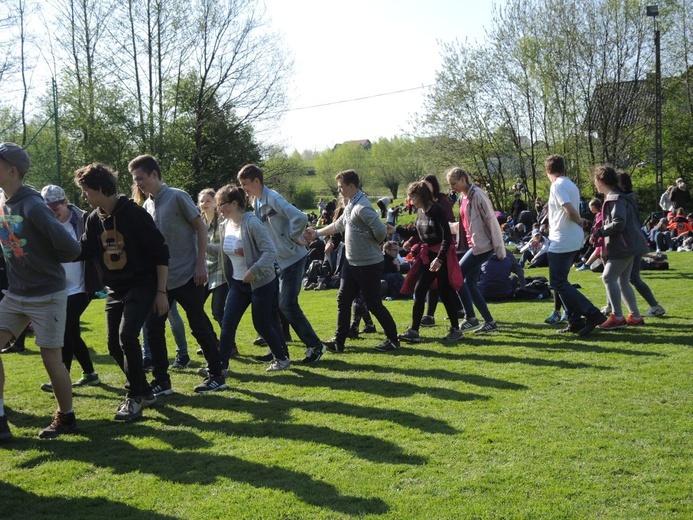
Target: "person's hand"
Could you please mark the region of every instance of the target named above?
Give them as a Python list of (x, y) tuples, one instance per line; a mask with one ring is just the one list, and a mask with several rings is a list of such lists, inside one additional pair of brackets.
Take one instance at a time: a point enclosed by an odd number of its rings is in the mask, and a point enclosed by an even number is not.
[(392, 225), (388, 223), (386, 223), (387, 233), (389, 234), (393, 234), (396, 232), (396, 228)]
[(204, 263), (200, 265), (196, 265), (194, 277), (194, 283), (198, 286), (206, 284), (208, 280), (208, 275), (206, 267)]
[(506, 256), (506, 251), (505, 247), (503, 247), (496, 250), (496, 256), (497, 256), (499, 260), (504, 260)]
[(154, 309), (157, 315), (157, 316), (161, 317), (169, 311), (169, 305), (168, 301), (167, 294), (162, 292), (157, 291), (154, 303)]
[(243, 282), (246, 283), (252, 283), (256, 278), (255, 274), (250, 270), (248, 270), (245, 275), (243, 279)]
[(308, 227), (304, 230), (303, 235), (303, 239), (308, 242), (310, 242), (318, 238), (317, 232), (314, 228)]
[(429, 269), (432, 272), (438, 272), (442, 266), (442, 262), (439, 258), (435, 258), (430, 264)]

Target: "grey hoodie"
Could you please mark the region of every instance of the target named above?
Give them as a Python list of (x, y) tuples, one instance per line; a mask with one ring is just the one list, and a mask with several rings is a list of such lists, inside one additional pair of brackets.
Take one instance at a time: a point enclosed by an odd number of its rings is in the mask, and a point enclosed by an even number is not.
[(59, 264), (73, 261), (81, 252), (80, 245), (69, 234), (47, 206), (39, 193), (29, 186), (22, 186), (8, 199), (3, 195), (0, 201), (0, 241), (6, 261), (9, 290), (12, 294), (28, 297), (48, 295), (65, 289), (66, 285), (64, 268)]

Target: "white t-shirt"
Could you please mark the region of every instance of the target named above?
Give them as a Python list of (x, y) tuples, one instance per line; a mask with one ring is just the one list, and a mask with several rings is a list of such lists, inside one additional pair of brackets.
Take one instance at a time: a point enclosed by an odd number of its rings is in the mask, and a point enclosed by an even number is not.
[(551, 184), (548, 204), (549, 234), (549, 253), (563, 253), (577, 251), (582, 247), (584, 236), (582, 227), (570, 219), (563, 208), (564, 204), (569, 203), (577, 210), (579, 206), (579, 189), (571, 180), (564, 176), (560, 176)]
[[(84, 266), (83, 262), (69, 262), (62, 264), (66, 275), (66, 288), (68, 296), (81, 293), (86, 292), (84, 277)], [(70, 221), (69, 220), (61, 225), (63, 226), (74, 240), (77, 241), (78, 239)]]
[(223, 251), (231, 260), (233, 268), (233, 279), (242, 281), (248, 270), (244, 256), (243, 245), (241, 237), (241, 229), (230, 221), (226, 224), (226, 230), (223, 242)]

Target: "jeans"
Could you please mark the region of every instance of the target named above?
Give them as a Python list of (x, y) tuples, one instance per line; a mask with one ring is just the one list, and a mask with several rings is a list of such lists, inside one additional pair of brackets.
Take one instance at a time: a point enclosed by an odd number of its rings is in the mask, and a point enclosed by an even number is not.
[[(177, 357), (181, 357), (188, 356), (188, 348), (184, 322), (178, 310), (176, 302), (173, 301), (169, 309), (168, 316), (168, 320), (176, 345), (176, 353)], [(143, 329), (142, 349), (143, 357), (151, 359), (151, 351), (149, 346), (147, 328), (146, 323)]]
[(140, 332), (148, 315), (152, 310), (157, 290), (156, 286), (132, 287), (124, 291), (108, 291), (105, 309), (107, 325), (107, 340), (109, 353), (124, 373), (129, 383), (128, 397), (140, 397), (151, 392), (143, 368), (139, 339)]
[(305, 261), (303, 258), (279, 272), (279, 287), (278, 304), (281, 311), (302, 342), (308, 347), (321, 347), (321, 342), (302, 310), (299, 304), (298, 299), (301, 288), (302, 279), (304, 272)]
[(62, 360), (68, 371), (70, 371), (73, 357), (78, 361), (84, 373), (90, 374), (94, 372), (94, 367), (87, 346), (81, 336), (80, 317), (86, 309), (89, 304), (89, 298), (87, 294), (83, 292), (67, 296), (67, 300), (64, 342), (62, 353)]
[(338, 342), (344, 343), (350, 328), (351, 306), (355, 298), (361, 293), (368, 309), (381, 325), (388, 339), (398, 342), (396, 325), (391, 315), (382, 302), (380, 292), (380, 281), (383, 269), (383, 261), (368, 266), (351, 266), (346, 260), (342, 266), (340, 285), (337, 298), (338, 312), (338, 321), (335, 337)]
[(471, 247), (462, 257), (459, 262), (464, 279), (463, 285), (459, 292), (459, 294), (466, 316), (467, 321), (475, 318), (474, 305), (477, 308), (485, 322), (492, 322), (493, 318), (491, 315), (486, 302), (478, 286), (481, 269), (482, 264), (486, 262), (493, 254), (493, 250), (482, 253), (478, 255), (474, 255)]
[(286, 359), (287, 355), (281, 338), (281, 329), (276, 329), (272, 309), (272, 303), (276, 296), (277, 284), (273, 281), (252, 291), (251, 284), (244, 283), (238, 280), (232, 279), (229, 283), (228, 292), (220, 336), (220, 356), (222, 368), (227, 368), (232, 347), (236, 346), (236, 332), (242, 317), (250, 304), (254, 328), (267, 343), (274, 357), (281, 360)]
[[(187, 283), (180, 287), (168, 290), (167, 296), (170, 305), (176, 300), (186, 313), (191, 332), (203, 351), (209, 370), (210, 375), (215, 376), (221, 375), (217, 337), (204, 308), (205, 294), (206, 290), (204, 285), (196, 285), (192, 277)], [(167, 315), (159, 316), (152, 312), (147, 319), (147, 333), (152, 359), (154, 379), (159, 382), (167, 382), (171, 380), (168, 372), (168, 359), (165, 334), (165, 326)]]
[(589, 316), (601, 312), (593, 304), (568, 281), (568, 276), (571, 270), (573, 262), (578, 252), (574, 251), (565, 253), (548, 253), (550, 286), (557, 292), (560, 297), (567, 315), (569, 323), (574, 324), (582, 324), (582, 316)]
[(212, 290), (207, 289), (206, 298), (212, 296), (211, 308), (213, 319), (221, 326), (223, 320), (224, 312), (228, 291), (228, 284), (225, 282), (218, 285)]

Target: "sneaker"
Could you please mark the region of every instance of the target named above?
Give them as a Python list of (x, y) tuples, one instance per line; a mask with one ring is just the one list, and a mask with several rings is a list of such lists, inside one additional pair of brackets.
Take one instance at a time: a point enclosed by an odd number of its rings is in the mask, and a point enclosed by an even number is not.
[(156, 396), (165, 395), (170, 395), (173, 393), (170, 380), (160, 382), (156, 380), (152, 380), (150, 384), (152, 393)]
[(13, 436), (10, 430), (6, 414), (2, 416), (0, 416), (0, 441), (10, 440)]
[(582, 265), (574, 270), (579, 271), (583, 271), (590, 270), (590, 266), (589, 266), (586, 264), (582, 264)]
[(74, 412), (67, 413), (63, 413), (59, 411), (56, 411), (53, 417), (53, 419), (50, 425), (42, 430), (39, 434), (39, 438), (44, 439), (51, 439), (63, 434), (71, 434), (76, 432), (77, 430), (76, 420)]
[(4, 354), (9, 353), (17, 353), (24, 352), (26, 349), (24, 345), (10, 344), (9, 344), (3, 348), (0, 352), (0, 353)]
[(398, 341), (394, 341), (387, 338), (384, 342), (374, 347), (375, 350), (381, 352), (387, 352), (395, 350), (400, 347), (400, 343)]
[(189, 357), (190, 356), (184, 355), (186, 356), (177, 356), (172, 365), (171, 368), (178, 369), (183, 369), (188, 367), (191, 365), (191, 361)]
[(612, 308), (610, 304), (608, 304), (603, 307), (600, 310), (603, 315), (608, 316), (612, 313)]
[(323, 282), (320, 283), (312, 290), (317, 291), (326, 290), (327, 288), (326, 284)]
[(151, 393), (148, 394), (141, 397), (141, 402), (142, 408), (146, 408), (155, 406), (157, 402), (157, 398), (155, 394)]
[(631, 313), (626, 320), (626, 324), (629, 326), (641, 326), (645, 325), (645, 321), (643, 317), (639, 317), (637, 318), (633, 317), (633, 314)]
[(45, 392), (49, 393), (53, 393), (53, 387), (51, 383), (43, 383), (40, 385), (40, 389)]
[(119, 405), (115, 414), (114, 420), (123, 421), (127, 421), (141, 418), (142, 414), (142, 409), (141, 400), (128, 397), (123, 403)]
[(317, 287), (317, 283), (310, 283), (305, 286), (304, 290), (308, 291), (313, 290)]
[(267, 344), (265, 340), (260, 336), (259, 336), (253, 341), (253, 345), (258, 346), (266, 346)]
[(290, 359), (286, 357), (283, 361), (275, 358), (270, 364), (266, 371), (268, 372), (281, 371), (289, 368), (290, 364)]
[(584, 336), (588, 334), (594, 330), (597, 326), (601, 326), (603, 323), (607, 321), (607, 316), (600, 312), (595, 312), (595, 313), (586, 317), (585, 321), (585, 325), (580, 329), (578, 333), (580, 336)]
[(585, 327), (585, 322), (579, 322), (577, 323), (569, 323), (566, 327), (556, 330), (556, 334), (567, 334), (571, 333), (578, 334), (583, 327)]
[(543, 321), (547, 324), (554, 325), (560, 322), (561, 321), (561, 317), (559, 312), (554, 310), (549, 317), (548, 317)]
[(324, 342), (327, 350), (334, 353), (343, 353), (345, 349), (344, 343), (339, 341), (335, 337), (334, 339)]
[(561, 314), (560, 321), (561, 322), (567, 322), (568, 320), (567, 314), (565, 310), (563, 310)]
[(204, 352), (202, 348), (198, 348), (196, 352), (197, 355), (204, 356)]
[(143, 370), (148, 372), (153, 370), (153, 364), (151, 358), (145, 357), (143, 359)]
[(227, 385), (225, 383), (225, 376), (209, 376), (204, 380), (202, 384), (198, 385), (193, 390), (198, 393), (205, 393), (218, 391), (222, 390), (227, 389)]
[(99, 378), (98, 373), (94, 372), (93, 374), (88, 374), (90, 373), (83, 372), (81, 378), (73, 383), (72, 382), (72, 387), (92, 386), (99, 385), (101, 382)]
[(254, 356), (254, 360), (260, 362), (264, 362), (268, 363), (272, 361), (274, 358), (273, 354), (270, 352), (266, 354), (261, 356)]
[(323, 355), (327, 349), (327, 346), (323, 343), (318, 347), (311, 347), (307, 348), (305, 358), (300, 363), (306, 364), (311, 363), (315, 363), (320, 360)]
[(359, 332), (358, 328), (352, 326), (347, 334), (347, 338), (352, 339), (358, 339), (359, 337)]
[(479, 322), (477, 318), (473, 318), (469, 319), (465, 319), (460, 323), (459, 328), (461, 331), (465, 332), (472, 329), (479, 327)]
[(451, 327), (448, 334), (442, 340), (452, 342), (457, 341), (463, 339), (463, 334), (464, 334), (460, 329), (455, 327)]
[(484, 322), (484, 324), (473, 330), (474, 334), (483, 334), (496, 332), (498, 331), (498, 327), (494, 320), (489, 322)]
[(435, 326), (435, 318), (432, 316), (428, 315), (424, 315), (421, 319), (420, 324), (423, 327), (431, 327)]
[(376, 332), (376, 328), (374, 324), (372, 323), (370, 324), (366, 324), (363, 329), (359, 330), (361, 334), (374, 333)]
[(411, 343), (417, 343), (421, 341), (420, 335), (418, 331), (411, 328), (409, 328), (402, 334), (398, 335), (398, 339)]
[(625, 318), (621, 317), (621, 318), (616, 317), (612, 312), (607, 319), (600, 324), (599, 323), (599, 328), (605, 330), (612, 330), (619, 329), (623, 328), (627, 326), (627, 322)]
[[(209, 371), (207, 367), (202, 367), (197, 370), (197, 374), (200, 376), (204, 379), (210, 377), (210, 375)], [(228, 375), (228, 369), (222, 369), (221, 372), (222, 375), (225, 379)]]
[(646, 317), (659, 317), (663, 316), (666, 312), (664, 308), (660, 305), (656, 305), (651, 307), (641, 316)]

